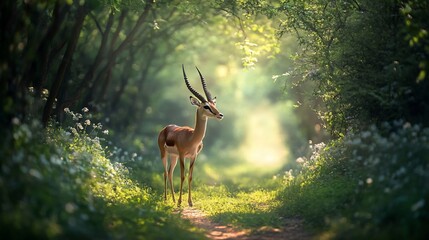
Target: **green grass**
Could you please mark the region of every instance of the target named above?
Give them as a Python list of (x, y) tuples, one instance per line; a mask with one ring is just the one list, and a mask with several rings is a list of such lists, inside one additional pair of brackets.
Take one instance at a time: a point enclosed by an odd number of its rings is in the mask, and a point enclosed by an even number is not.
[(199, 186), (194, 193), (194, 198), (198, 200), (196, 202), (196, 207), (202, 210), (207, 214), (209, 218), (216, 222), (224, 224), (230, 224), (239, 228), (254, 229), (264, 226), (278, 226), (278, 216), (270, 210), (279, 203), (275, 199), (276, 193), (276, 189), (266, 189), (262, 188), (258, 189), (252, 189), (238, 190), (231, 187), (231, 189), (225, 185), (219, 185), (217, 186)]
[(277, 197), (278, 201), (282, 202), (277, 211), (281, 212), (289, 216), (298, 216), (302, 217), (316, 227), (320, 227), (325, 224), (326, 216), (336, 217), (336, 213), (338, 213), (338, 209), (345, 209), (350, 203), (350, 197), (354, 190), (350, 181), (350, 179), (345, 178), (342, 176), (332, 176), (328, 179), (314, 178), (314, 181), (308, 180), (304, 183), (297, 179), (298, 183), (293, 183), (284, 188)]

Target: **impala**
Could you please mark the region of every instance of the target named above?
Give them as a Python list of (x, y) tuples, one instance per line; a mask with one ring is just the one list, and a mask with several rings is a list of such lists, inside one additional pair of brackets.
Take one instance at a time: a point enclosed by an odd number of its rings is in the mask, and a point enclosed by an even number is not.
[[(181, 179), (178, 206), (181, 206), (182, 196), (182, 189), (185, 178), (184, 172), (185, 170), (185, 158), (190, 159), (190, 164), (188, 176), (188, 202), (189, 206), (193, 206), (191, 194), (191, 186), (194, 163), (198, 154), (204, 146), (202, 141), (205, 135), (208, 118), (216, 118), (220, 120), (224, 117), (222, 113), (220, 113), (216, 106), (216, 98), (213, 98), (207, 88), (204, 78), (198, 68), (196, 68), (198, 72), (206, 98), (205, 98), (195, 90), (191, 86), (187, 78), (184, 67), (182, 64), (183, 77), (188, 90), (196, 97), (190, 96), (191, 105), (197, 106), (195, 125), (194, 129), (186, 126), (168, 125), (160, 131), (158, 138), (158, 144), (164, 169), (164, 200), (167, 200), (167, 178), (169, 183), (173, 202), (175, 201), (173, 182), (173, 173), (179, 158)], [(168, 166), (168, 154), (170, 158), (170, 163)]]

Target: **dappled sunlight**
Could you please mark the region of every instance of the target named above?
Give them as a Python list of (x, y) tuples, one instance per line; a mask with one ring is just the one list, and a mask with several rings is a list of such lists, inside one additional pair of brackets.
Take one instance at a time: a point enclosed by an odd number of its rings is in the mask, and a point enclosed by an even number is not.
[(271, 108), (264, 104), (255, 109), (248, 117), (245, 123), (245, 139), (237, 152), (249, 163), (253, 165), (262, 171), (271, 171), (279, 168), (285, 163), (285, 159), (287, 159), (288, 151), (284, 145), (284, 135), (279, 122), (278, 114)]
[(215, 182), (219, 181), (221, 176), (220, 177), (219, 171), (215, 171), (217, 170), (213, 168), (206, 164), (202, 167), (206, 178), (210, 179)]

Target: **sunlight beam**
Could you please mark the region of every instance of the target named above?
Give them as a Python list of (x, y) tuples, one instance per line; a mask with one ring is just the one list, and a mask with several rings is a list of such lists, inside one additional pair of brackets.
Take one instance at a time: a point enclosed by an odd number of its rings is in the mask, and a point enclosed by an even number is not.
[(256, 167), (263, 167), (264, 170), (271, 171), (280, 168), (285, 162), (288, 155), (288, 151), (285, 147), (284, 140), (285, 138), (280, 125), (278, 116), (273, 109), (268, 106), (263, 105), (255, 108), (252, 115), (248, 116), (247, 120), (245, 124), (246, 130), (246, 135), (244, 141), (239, 149), (240, 155), (249, 163), (250, 163)]

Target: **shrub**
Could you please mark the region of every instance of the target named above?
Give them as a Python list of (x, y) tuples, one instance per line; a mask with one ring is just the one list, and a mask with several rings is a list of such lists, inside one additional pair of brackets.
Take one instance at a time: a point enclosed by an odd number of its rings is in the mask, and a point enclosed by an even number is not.
[(164, 205), (157, 196), (152, 194), (149, 189), (138, 184), (129, 177), (129, 169), (120, 163), (110, 161), (105, 154), (106, 149), (102, 145), (102, 140), (98, 135), (103, 131), (100, 124), (92, 124), (87, 113), (74, 113), (68, 110), (66, 111), (74, 120), (71, 127), (64, 129), (51, 125), (45, 131), (38, 122), (22, 123), (17, 119), (13, 119), (13, 129), (3, 131), (5, 140), (0, 146), (2, 156), (0, 182), (1, 215), (0, 220), (0, 236), (9, 239), (149, 239), (163, 239), (175, 236), (193, 239), (201, 238), (200, 234), (195, 232), (188, 223), (180, 220), (179, 216), (172, 214), (169, 207)]
[(342, 139), (334, 142), (325, 147), (318, 157), (304, 160), (301, 172), (288, 181), (285, 189), (279, 197), (286, 200), (282, 210), (290, 213), (302, 215), (313, 224), (327, 228), (330, 234), (338, 238), (403, 239), (422, 239), (428, 235), (429, 211), (427, 200), (429, 195), (429, 129), (401, 121), (395, 121), (391, 123), (386, 122), (377, 127), (373, 125), (365, 131), (347, 135)]

